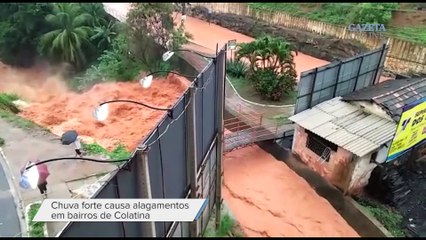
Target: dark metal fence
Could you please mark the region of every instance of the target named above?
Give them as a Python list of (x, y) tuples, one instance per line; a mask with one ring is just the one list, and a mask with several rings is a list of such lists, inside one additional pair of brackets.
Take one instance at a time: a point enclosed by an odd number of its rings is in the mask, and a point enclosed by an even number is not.
[[(215, 202), (216, 186), (216, 169), (218, 157), (217, 149), (220, 121), (218, 106), (220, 97), (218, 95), (224, 87), (226, 52), (226, 45), (217, 55), (216, 59), (209, 64), (198, 76), (194, 81), (198, 88), (195, 94), (195, 102), (196, 118), (195, 122), (197, 155), (197, 172), (198, 198), (209, 198), (209, 205), (204, 211), (202, 217), (197, 221), (199, 232), (204, 232)], [(190, 93), (188, 89), (173, 108), (173, 114), (163, 119), (141, 145), (148, 145), (148, 164), (151, 193), (153, 198), (185, 198), (189, 196), (190, 188), (188, 164), (189, 159), (187, 149), (188, 141), (187, 135), (188, 121), (186, 117)], [(116, 172), (106, 184), (97, 192), (93, 198), (139, 198), (143, 197), (146, 183), (143, 171), (143, 163), (140, 151), (136, 151), (132, 159)], [(57, 235), (60, 237), (81, 236), (94, 237), (143, 237), (148, 236), (148, 223), (134, 222), (71, 222)], [(156, 237), (189, 237), (189, 223), (179, 222), (155, 222)]]
[(342, 61), (333, 62), (325, 66), (304, 72), (301, 75), (294, 115), (312, 107), (320, 103), (328, 100), (378, 83), (385, 61), (388, 48), (385, 43), (382, 48)]

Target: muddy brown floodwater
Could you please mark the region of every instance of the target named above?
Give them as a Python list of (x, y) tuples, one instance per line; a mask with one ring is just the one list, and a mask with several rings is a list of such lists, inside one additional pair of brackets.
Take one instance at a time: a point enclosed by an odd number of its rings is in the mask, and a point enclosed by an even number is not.
[(2, 65), (0, 72), (2, 79), (0, 83), (0, 92), (16, 93), (29, 102), (29, 106), (24, 108), (20, 115), (50, 130), (55, 134), (59, 136), (67, 130), (76, 130), (86, 142), (96, 142), (110, 150), (120, 143), (124, 144), (131, 152), (148, 133), (152, 130), (165, 114), (165, 112), (153, 110), (135, 104), (125, 103), (118, 103), (110, 104), (110, 116), (105, 122), (97, 122), (92, 115), (95, 106), (104, 101), (118, 99), (125, 99), (143, 102), (150, 105), (164, 108), (173, 106), (189, 85), (189, 81), (179, 76), (171, 74), (164, 78), (154, 79), (152, 86), (145, 90), (137, 83), (132, 82), (104, 83), (96, 85), (86, 92), (80, 94), (67, 90), (64, 80), (54, 75), (50, 75), (45, 71), (39, 71), (35, 69), (18, 70)]
[(289, 168), (285, 163), (278, 161), (272, 156), (257, 146), (249, 146), (225, 154), (224, 165), (224, 183), (223, 192), (224, 198), (232, 213), (238, 221), (246, 236), (253, 237), (275, 237), (286, 236), (301, 237), (306, 236), (315, 237), (360, 237), (330, 204), (327, 200), (318, 195), (305, 180)]

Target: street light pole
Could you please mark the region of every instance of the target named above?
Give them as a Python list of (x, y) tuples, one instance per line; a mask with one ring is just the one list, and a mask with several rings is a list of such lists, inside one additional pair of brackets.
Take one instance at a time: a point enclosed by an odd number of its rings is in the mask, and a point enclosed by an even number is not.
[[(217, 107), (218, 135), (217, 140), (216, 152), (217, 156), (216, 175), (216, 213), (215, 219), (216, 229), (219, 229), (221, 220), (222, 191), (223, 167), (222, 165), (223, 161), (223, 150), (224, 128), (224, 122), (225, 96), (225, 80), (226, 62), (225, 64), (226, 57), (226, 51), (222, 56), (224, 59), (219, 59), (220, 61), (216, 60), (216, 75), (218, 79), (217, 82), (218, 86), (217, 87), (218, 91), (217, 102), (218, 100)], [(222, 65), (218, 66), (219, 62)]]
[[(196, 103), (195, 99), (196, 89), (193, 83), (189, 90), (189, 101), (187, 116), (187, 126), (186, 130), (187, 140), (187, 163), (188, 175), (190, 186), (190, 198), (198, 198), (197, 193), (198, 188), (197, 185), (197, 162), (198, 164), (197, 155), (196, 127), (196, 107), (195, 103)], [(190, 237), (198, 237), (198, 225), (196, 220), (192, 221), (194, 222), (190, 222)]]

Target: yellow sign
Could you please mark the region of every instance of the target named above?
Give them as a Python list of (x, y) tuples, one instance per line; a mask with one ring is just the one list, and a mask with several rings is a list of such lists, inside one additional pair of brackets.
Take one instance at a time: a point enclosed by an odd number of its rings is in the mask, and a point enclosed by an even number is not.
[(388, 155), (387, 161), (391, 161), (394, 160), (401, 155), (414, 146), (426, 139), (426, 98), (424, 98), (419, 100), (405, 106), (402, 113), (396, 132), (395, 136), (392, 142)]

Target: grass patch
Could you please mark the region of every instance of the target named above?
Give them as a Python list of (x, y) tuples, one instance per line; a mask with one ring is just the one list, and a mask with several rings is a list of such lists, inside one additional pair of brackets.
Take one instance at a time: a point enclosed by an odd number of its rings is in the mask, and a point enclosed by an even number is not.
[(35, 123), (31, 121), (21, 117), (13, 113), (6, 111), (4, 111), (0, 110), (0, 118), (1, 118), (19, 128), (26, 129), (26, 130), (30, 129), (39, 128), (47, 131), (47, 129), (38, 125)]
[(4, 146), (5, 144), (5, 140), (4, 139), (0, 137), (0, 147)]
[(284, 95), (284, 96), (281, 100), (276, 102), (267, 100), (262, 97), (245, 78), (237, 78), (229, 76), (228, 77), (228, 78), (240, 96), (247, 100), (258, 103), (262, 104), (273, 105), (288, 105), (296, 103), (297, 91), (293, 91), (288, 94)]
[(4, 119), (6, 121), (11, 123), (15, 126), (23, 129), (27, 129), (40, 128), (46, 130), (45, 128), (41, 127), (33, 122), (29, 120), (23, 118), (17, 115), (20, 111), (17, 106), (12, 102), (18, 100), (19, 100), (19, 96), (15, 94), (5, 93), (1, 93), (0, 96), (0, 118)]
[(412, 27), (392, 28), (388, 28), (386, 34), (393, 37), (410, 41), (417, 43), (426, 45), (426, 26), (420, 26), (416, 27)]
[(286, 123), (289, 122), (288, 118), (289, 117), (284, 114), (280, 114), (267, 118), (270, 119), (276, 122), (277, 125), (281, 125)]
[(284, 12), (292, 16), (307, 18), (307, 19), (329, 23), (334, 24), (341, 24), (347, 22), (347, 18), (348, 14), (352, 11), (352, 7), (357, 4), (351, 3), (322, 3), (318, 4), (306, 3), (265, 3), (261, 3), (249, 3), (249, 6), (254, 9), (264, 11), (280, 12)]
[[(123, 144), (119, 144), (111, 151), (109, 151), (101, 146), (99, 144), (95, 143), (90, 144), (82, 143), (82, 147), (84, 151), (88, 154), (93, 155), (102, 155), (107, 157), (112, 160), (120, 160), (128, 158), (131, 156), (131, 153), (127, 150)], [(117, 162), (117, 164), (121, 164), (124, 162)]]
[(402, 227), (403, 223), (402, 224), (403, 217), (395, 210), (391, 208), (371, 200), (363, 199), (357, 199), (357, 202), (365, 209), (370, 213), (395, 237), (405, 237), (404, 231)]
[(0, 111), (4, 111), (14, 113), (19, 113), (19, 108), (18, 110), (17, 106), (12, 102), (19, 99), (18, 95), (6, 93), (1, 93), (0, 96)]
[(30, 206), (28, 214), (29, 235), (32, 237), (45, 237), (44, 234), (44, 229), (45, 223), (43, 222), (33, 222), (33, 220), (39, 209), (41, 205), (40, 203), (35, 203)]
[(213, 212), (207, 227), (203, 235), (203, 237), (243, 237), (243, 234), (237, 229), (237, 225), (234, 220), (229, 214), (222, 211), (221, 217), (220, 226), (218, 230), (215, 229), (215, 217)]

